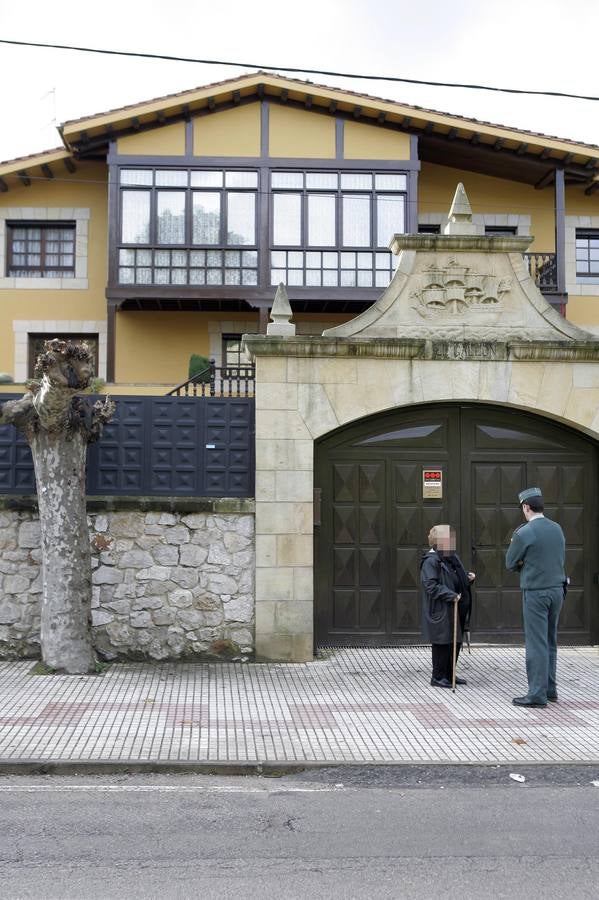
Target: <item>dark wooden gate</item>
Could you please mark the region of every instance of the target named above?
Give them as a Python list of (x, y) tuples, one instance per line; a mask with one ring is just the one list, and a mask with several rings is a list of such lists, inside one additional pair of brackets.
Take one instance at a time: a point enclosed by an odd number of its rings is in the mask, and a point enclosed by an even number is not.
[[(567, 567), (572, 583), (560, 625), (561, 641), (588, 644), (599, 637), (596, 587), (597, 452), (594, 443), (569, 429), (528, 413), (488, 406), (447, 404), (394, 412), (363, 420), (324, 439), (316, 447), (315, 486), (322, 490), (321, 525), (315, 528), (315, 625), (318, 644), (378, 646), (420, 642), (419, 563), (431, 526), (447, 521), (457, 528), (459, 551), (465, 564), (477, 572), (472, 634), (480, 641), (514, 643), (522, 642), (521, 599), (517, 576), (505, 571), (504, 557), (513, 529), (523, 522), (517, 499), (518, 492), (531, 484), (543, 489), (547, 515), (563, 524), (567, 542)], [(442, 472), (442, 496), (423, 497), (423, 470)]]

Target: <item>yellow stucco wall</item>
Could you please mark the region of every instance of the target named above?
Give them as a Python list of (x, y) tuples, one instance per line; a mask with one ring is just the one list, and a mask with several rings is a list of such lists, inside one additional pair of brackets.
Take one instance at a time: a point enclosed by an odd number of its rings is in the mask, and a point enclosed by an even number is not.
[(587, 185), (566, 185), (566, 215), (585, 216), (599, 216), (599, 192), (596, 192), (591, 195), (585, 195), (584, 190)]
[(138, 134), (128, 135), (117, 140), (117, 152), (121, 154), (142, 155), (185, 155), (185, 126), (183, 122), (154, 128)]
[(566, 317), (575, 324), (584, 327), (591, 326), (598, 330), (594, 333), (599, 337), (599, 296), (585, 296), (569, 294), (566, 310)]
[[(118, 312), (116, 316), (116, 369), (115, 376), (121, 392), (144, 393), (143, 384), (153, 384), (173, 386), (187, 379), (189, 358), (192, 352), (210, 357), (209, 324), (221, 323), (221, 331), (227, 333), (226, 322), (232, 322), (236, 331), (239, 322), (254, 322), (254, 331), (258, 331), (259, 321), (258, 312), (200, 312), (194, 313), (136, 312)], [(337, 316), (330, 314), (304, 314), (293, 317), (297, 323), (318, 322), (324, 328), (347, 321), (351, 316), (346, 315)]]
[(214, 156), (241, 156), (258, 157), (260, 153), (260, 104), (258, 102), (195, 118), (193, 122), (193, 155)]
[(531, 216), (531, 233), (535, 238), (530, 250), (552, 252), (555, 248), (554, 213), (554, 193), (552, 187), (542, 190), (535, 190), (534, 186), (444, 166), (423, 162), (419, 179), (419, 215), (434, 213), (448, 213), (458, 181), (464, 183), (474, 214), (514, 214)]
[(335, 158), (335, 119), (321, 114), (271, 104), (269, 116), (269, 153), (271, 157), (324, 158)]
[(406, 134), (362, 123), (350, 121), (344, 121), (344, 158), (349, 159), (410, 160), (410, 137)]
[(9, 192), (0, 194), (0, 208), (24, 207), (35, 220), (35, 208), (89, 208), (90, 214), (88, 225), (88, 289), (54, 289), (0, 288), (0, 372), (15, 373), (13, 320), (95, 320), (106, 320), (105, 288), (107, 279), (107, 171), (105, 166), (99, 163), (77, 162), (76, 173), (56, 172), (55, 179), (34, 181), (27, 188), (11, 180)]

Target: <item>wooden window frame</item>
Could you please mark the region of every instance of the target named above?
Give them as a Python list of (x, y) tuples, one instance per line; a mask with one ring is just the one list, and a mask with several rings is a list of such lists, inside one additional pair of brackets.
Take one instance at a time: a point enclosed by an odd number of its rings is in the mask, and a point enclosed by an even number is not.
[[(576, 228), (575, 233), (575, 255), (576, 277), (581, 279), (590, 278), (596, 279), (599, 275), (599, 260), (591, 260), (590, 253), (590, 239), (599, 240), (599, 229), (589, 228)], [(585, 272), (578, 271), (579, 258), (578, 260), (579, 241), (586, 241), (586, 260), (589, 266), (589, 270)], [(595, 268), (591, 268), (594, 264)]]
[[(404, 228), (408, 223), (409, 183), (409, 172), (399, 167), (395, 170), (383, 169), (374, 164), (368, 169), (321, 169), (317, 164), (310, 167), (300, 165), (296, 168), (271, 167), (269, 173), (269, 214), (268, 259), (269, 287), (275, 286), (279, 279), (272, 276), (271, 271), (280, 268), (272, 262), (274, 253), (288, 253), (299, 252), (303, 254), (303, 266), (290, 268), (288, 262), (285, 268), (287, 275), (284, 279), (291, 286), (310, 288), (307, 272), (318, 271), (318, 267), (308, 266), (308, 253), (321, 254), (321, 285), (315, 285), (313, 289), (352, 290), (358, 288), (375, 289), (388, 286), (394, 271), (393, 258), (387, 247), (377, 243), (377, 231), (378, 227), (377, 202), (380, 197), (387, 195), (403, 199), (404, 209)], [(309, 245), (308, 204), (310, 195), (335, 196), (335, 242), (333, 246)], [(300, 213), (301, 244), (297, 246), (274, 244), (275, 219), (274, 202), (275, 195), (286, 195), (301, 196)], [(370, 240), (368, 246), (345, 245), (343, 241), (344, 197), (369, 197), (369, 226)], [(405, 187), (397, 190), (376, 187), (376, 177), (378, 175), (399, 175), (405, 177)], [(337, 175), (337, 187), (308, 187), (307, 176), (321, 173)], [(302, 187), (272, 187), (272, 178), (278, 174), (296, 174), (302, 176)], [(371, 188), (348, 188), (342, 186), (342, 175), (371, 175)], [(377, 275), (386, 270), (377, 266), (377, 253), (389, 253), (388, 281), (384, 284), (377, 284)], [(370, 253), (373, 265), (370, 269), (360, 267), (357, 261), (359, 253)], [(325, 267), (324, 262), (324, 253), (337, 253), (337, 269)], [(355, 266), (347, 268), (342, 265), (342, 253), (357, 255)], [(337, 272), (336, 284), (327, 286), (324, 282), (324, 270)], [(342, 272), (356, 272), (355, 284), (344, 285)], [(358, 285), (359, 272), (371, 272), (371, 282), (367, 285)], [(302, 272), (301, 285), (295, 285), (289, 278), (290, 270)]]
[[(76, 270), (76, 222), (30, 220), (18, 221), (8, 220), (6, 224), (7, 242), (6, 254), (7, 262), (6, 277), (31, 278), (49, 278), (48, 272), (56, 273), (56, 278), (75, 278)], [(24, 229), (35, 228), (41, 231), (40, 244), (40, 266), (22, 265), (15, 265), (14, 260), (14, 241), (19, 239), (14, 238), (14, 231), (19, 228)], [(71, 266), (50, 266), (45, 264), (46, 255), (47, 233), (51, 228), (72, 233), (72, 252), (73, 262)], [(26, 243), (30, 239), (26, 238)]]
[[(259, 251), (261, 227), (260, 217), (259, 186), (260, 178), (258, 168), (165, 166), (136, 164), (132, 165), (120, 165), (118, 169), (118, 220), (116, 228), (116, 279), (119, 286), (142, 286), (158, 289), (165, 284), (183, 289), (198, 287), (257, 287), (259, 280)], [(185, 238), (183, 243), (158, 243), (158, 192), (185, 192)], [(150, 194), (149, 228), (149, 241), (145, 243), (122, 242), (123, 212), (123, 191), (140, 191)], [(228, 194), (248, 194), (254, 196), (254, 244), (227, 243), (228, 231)], [(219, 239), (217, 243), (193, 242), (193, 198), (195, 193), (210, 193), (218, 196), (220, 210)], [(148, 268), (146, 264), (137, 265), (137, 253), (133, 265), (120, 264), (120, 250), (139, 251), (147, 250), (151, 253), (152, 280), (148, 282), (136, 281), (138, 268)], [(187, 173), (186, 185), (161, 185), (156, 183), (156, 172), (168, 170)], [(221, 186), (209, 186), (191, 185), (193, 172), (217, 172), (223, 176)], [(256, 174), (256, 185), (251, 187), (226, 186), (226, 172)], [(146, 185), (121, 183), (122, 170), (152, 172), (152, 184)], [(171, 253), (180, 251), (186, 254), (186, 265), (174, 267), (171, 255), (168, 267), (156, 264), (156, 254), (161, 251)], [(203, 264), (193, 265), (191, 255), (193, 251), (220, 253), (220, 263), (209, 264), (207, 255)], [(227, 265), (226, 252), (243, 254), (243, 252), (256, 254), (256, 263), (252, 264), (241, 255), (238, 267)], [(133, 282), (120, 281), (120, 268), (133, 269)], [(156, 280), (156, 269), (168, 269), (170, 281), (164, 283)], [(191, 270), (204, 270), (205, 282), (192, 282)], [(209, 270), (220, 270), (222, 279), (212, 284), (207, 279)], [(185, 282), (172, 281), (172, 270), (185, 271)], [(239, 284), (235, 281), (227, 281), (227, 272), (239, 272)], [(255, 272), (255, 282), (243, 282), (245, 272)]]
[(230, 370), (235, 370), (235, 373), (240, 367), (249, 365), (241, 362), (241, 346), (239, 348), (238, 355), (238, 360), (236, 364), (232, 365), (228, 363), (227, 354), (227, 342), (234, 340), (238, 342), (241, 345), (242, 334), (238, 333), (221, 333), (222, 371), (223, 376), (226, 377), (231, 374)]

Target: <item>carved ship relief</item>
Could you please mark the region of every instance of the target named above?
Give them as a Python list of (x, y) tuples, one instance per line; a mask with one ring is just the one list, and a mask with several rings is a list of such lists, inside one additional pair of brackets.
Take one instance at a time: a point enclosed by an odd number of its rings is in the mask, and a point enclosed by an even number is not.
[(424, 319), (443, 314), (461, 316), (468, 312), (483, 312), (500, 309), (503, 295), (510, 290), (511, 281), (491, 274), (481, 275), (471, 271), (469, 267), (460, 264), (454, 257), (443, 267), (433, 264), (426, 269), (420, 277), (420, 289), (411, 293), (412, 306)]

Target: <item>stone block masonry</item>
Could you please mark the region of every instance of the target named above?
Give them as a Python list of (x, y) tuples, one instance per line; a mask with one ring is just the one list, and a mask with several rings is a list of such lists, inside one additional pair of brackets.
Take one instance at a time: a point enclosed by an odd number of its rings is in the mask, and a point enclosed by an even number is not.
[[(167, 500), (140, 508), (111, 508), (111, 502), (92, 501), (88, 519), (92, 556), (92, 627), (94, 646), (104, 659), (197, 659), (232, 658), (253, 655), (255, 623), (254, 578), (255, 559), (253, 501), (208, 500), (177, 509)], [(39, 523), (33, 500), (24, 500), (21, 506), (12, 497), (9, 508), (0, 508), (0, 658), (39, 657), (39, 620), (42, 586)]]

